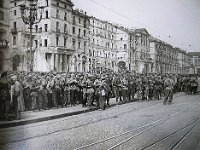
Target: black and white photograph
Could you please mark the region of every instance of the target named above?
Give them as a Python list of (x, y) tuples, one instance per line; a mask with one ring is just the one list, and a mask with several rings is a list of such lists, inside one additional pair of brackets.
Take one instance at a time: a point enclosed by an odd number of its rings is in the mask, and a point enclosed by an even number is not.
[(200, 150), (200, 0), (0, 0), (0, 150)]

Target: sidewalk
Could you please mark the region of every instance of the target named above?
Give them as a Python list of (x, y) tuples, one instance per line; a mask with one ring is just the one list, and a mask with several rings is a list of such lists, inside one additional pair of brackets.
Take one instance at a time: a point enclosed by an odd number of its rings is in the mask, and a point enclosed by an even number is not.
[[(38, 111), (28, 111), (22, 112), (21, 117), (23, 119), (18, 120), (8, 121), (0, 121), (0, 129), (3, 128), (13, 127), (23, 125), (35, 123), (51, 120), (66, 117), (76, 115), (83, 113), (94, 111), (99, 109), (95, 107), (82, 107), (82, 105), (80, 104), (78, 105), (70, 107), (72, 106), (70, 106), (63, 108), (46, 110)], [(113, 106), (118, 105), (118, 103), (116, 103), (116, 99), (115, 98), (111, 98), (110, 101), (110, 105)], [(175, 98), (183, 94), (184, 93), (177, 93), (174, 98)]]
[[(26, 111), (21, 113), (21, 118), (23, 118), (19, 120), (7, 121), (0, 121), (0, 129), (3, 128), (13, 127), (23, 125), (34, 123), (36, 123), (49, 120), (61, 118), (70, 116), (77, 115), (79, 114), (94, 111), (99, 109), (94, 106), (95, 107), (82, 107), (82, 105), (80, 104), (72, 107), (70, 106), (62, 108), (56, 109), (54, 108), (49, 110), (35, 111)], [(111, 98), (110, 101), (110, 105), (113, 106), (117, 105), (115, 98)]]

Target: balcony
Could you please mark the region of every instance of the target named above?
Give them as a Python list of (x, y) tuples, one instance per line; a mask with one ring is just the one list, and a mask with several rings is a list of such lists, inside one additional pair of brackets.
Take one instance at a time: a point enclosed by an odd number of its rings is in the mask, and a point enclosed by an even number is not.
[(11, 33), (13, 34), (17, 34), (17, 28), (13, 28), (12, 30), (11, 28)]
[(0, 41), (0, 48), (4, 48), (8, 47), (8, 43), (10, 42), (4, 39), (3, 39), (1, 40)]

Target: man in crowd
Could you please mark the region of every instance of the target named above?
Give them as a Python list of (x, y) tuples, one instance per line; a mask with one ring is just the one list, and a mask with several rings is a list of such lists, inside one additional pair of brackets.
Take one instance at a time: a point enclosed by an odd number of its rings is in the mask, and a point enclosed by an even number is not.
[(174, 86), (174, 82), (170, 77), (168, 74), (167, 77), (164, 83), (165, 91), (165, 96), (163, 104), (165, 105), (168, 101), (168, 104), (171, 104), (173, 99), (173, 92)]
[(11, 99), (10, 103), (12, 107), (12, 111), (14, 115), (15, 119), (20, 119), (21, 117), (21, 111), (24, 111), (25, 110), (24, 101), (23, 92), (23, 88), (19, 81), (17, 80), (17, 76), (15, 75), (11, 77)]

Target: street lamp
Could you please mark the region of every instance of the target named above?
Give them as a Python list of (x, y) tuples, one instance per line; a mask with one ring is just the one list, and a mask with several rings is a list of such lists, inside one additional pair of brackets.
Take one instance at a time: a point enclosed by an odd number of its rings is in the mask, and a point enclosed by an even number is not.
[[(42, 14), (43, 12), (44, 6), (37, 6), (37, 0), (27, 0), (30, 2), (28, 7), (24, 4), (19, 5), (20, 7), (21, 12), (21, 16), (23, 21), (26, 25), (29, 25), (30, 35), (30, 60), (29, 65), (31, 73), (33, 71), (34, 57), (34, 51), (32, 49), (32, 31), (33, 27), (32, 27), (33, 25), (38, 23), (40, 22), (42, 18)], [(37, 18), (38, 15), (36, 14), (40, 14), (39, 18)], [(28, 62), (28, 59), (27, 60)]]

